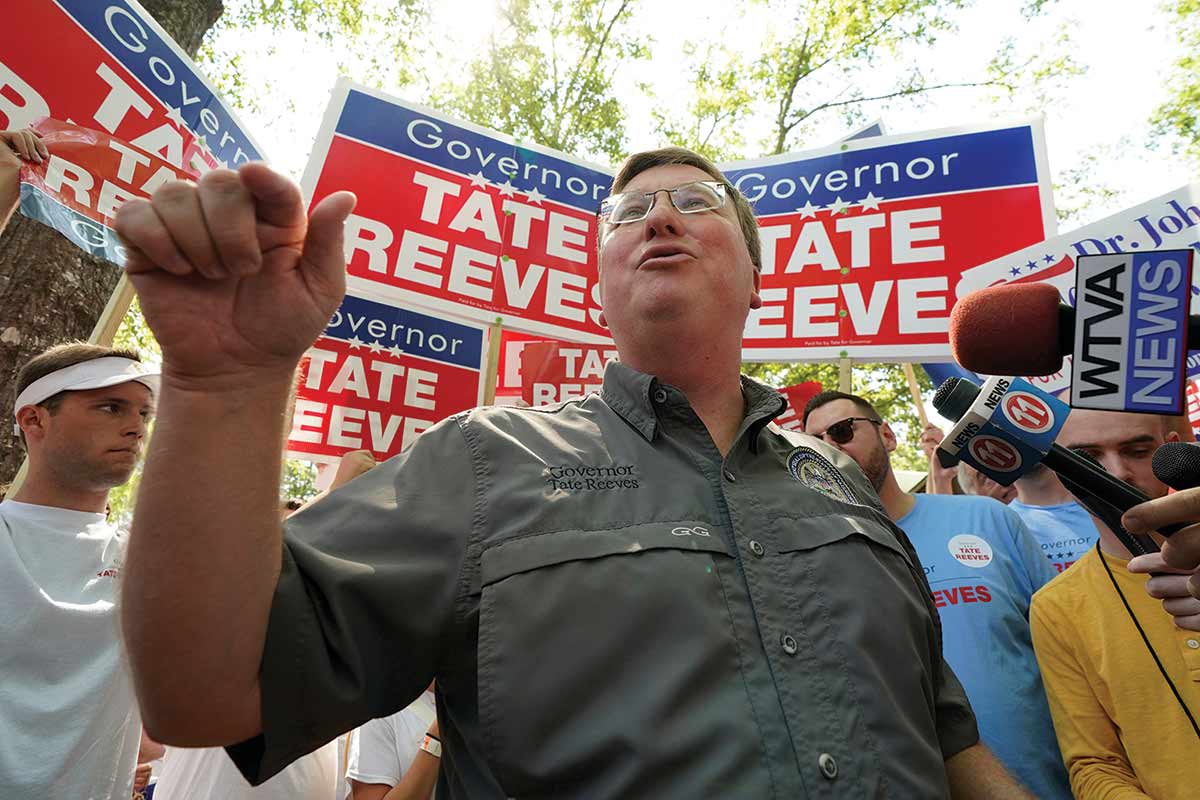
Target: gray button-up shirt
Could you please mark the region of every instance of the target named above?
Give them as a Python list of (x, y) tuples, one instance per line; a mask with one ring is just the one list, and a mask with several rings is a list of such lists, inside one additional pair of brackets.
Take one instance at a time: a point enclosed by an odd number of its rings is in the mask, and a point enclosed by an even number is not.
[(936, 611), (915, 553), (851, 460), (816, 439), (766, 426), (785, 404), (772, 390), (744, 378), (747, 415), (724, 459), (680, 391), (620, 364), (612, 364), (600, 395), (540, 409), (482, 408), (451, 418), (425, 432), (410, 449), (289, 520), (262, 668), (264, 734), (229, 751), (248, 778), (257, 783), (344, 730), (402, 708), (436, 676), (444, 752), (438, 798), (939, 798), (948, 796), (943, 760), (978, 741), (975, 720), (960, 685), (942, 659)]

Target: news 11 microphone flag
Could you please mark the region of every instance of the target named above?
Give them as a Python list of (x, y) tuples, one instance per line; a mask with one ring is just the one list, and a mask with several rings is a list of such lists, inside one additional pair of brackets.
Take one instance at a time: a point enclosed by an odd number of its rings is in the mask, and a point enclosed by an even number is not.
[(50, 160), (39, 168), (27, 166), (21, 171), (21, 213), (53, 227), (82, 249), (121, 264), (124, 256), (109, 223), (116, 207), (132, 197), (148, 197), (162, 182), (182, 175), (192, 179), (219, 165), (234, 166), (264, 157), (253, 137), (190, 59), (135, 0), (23, 0), (0, 27), (0, 130), (33, 126), (49, 136)]

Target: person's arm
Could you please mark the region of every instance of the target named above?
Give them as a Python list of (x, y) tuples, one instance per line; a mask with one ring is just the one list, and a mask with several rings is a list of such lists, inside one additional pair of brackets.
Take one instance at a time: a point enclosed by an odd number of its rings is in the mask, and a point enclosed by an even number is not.
[[(413, 733), (403, 741), (386, 740), (398, 733), (386, 720), (373, 720), (359, 729), (346, 772), (351, 780), (352, 800), (429, 800), (437, 782), (440, 759), (420, 748), (420, 741), (409, 741)], [(440, 741), (441, 735), (436, 717), (425, 732)]]
[(1143, 791), (1121, 744), (1117, 728), (1105, 711), (1070, 646), (1059, 633), (1067, 624), (1065, 612), (1038, 595), (1034, 599), (1030, 617), (1032, 638), (1060, 748), (1069, 775), (1072, 791), (1076, 797), (1102, 797), (1114, 800), (1151, 800)]
[[(273, 594), (281, 569), (282, 546), (278, 502), (285, 411), (295, 366), (336, 309), (344, 291), (343, 223), (353, 206), (353, 196), (340, 192), (322, 200), (307, 219), (298, 186), (259, 163), (234, 171), (214, 170), (194, 185), (175, 181), (159, 188), (150, 201), (132, 200), (119, 209), (115, 227), (128, 248), (127, 274), (138, 292), (141, 308), (164, 352), (156, 431), (151, 439), (133, 521), (123, 579), (122, 627), (146, 728), (159, 741), (184, 747), (229, 744), (252, 738), (262, 730), (259, 675)], [(205, 220), (220, 220), (211, 230)]]
[(1014, 546), (1026, 584), (1026, 600), (1032, 597), (1033, 593), (1052, 580), (1059, 574), (1043, 553), (1035, 537), (1028, 527), (1017, 513), (1006, 507), (1003, 514), (1008, 521)]
[(1003, 766), (984, 744), (976, 743), (946, 760), (946, 772), (952, 798), (956, 800), (1036, 800), (1035, 796), (1022, 786)]
[(0, 233), (4, 230), (20, 201), (19, 174), (23, 160), (41, 164), (49, 153), (36, 132), (28, 130), (0, 131)]
[(936, 457), (936, 450), (944, 436), (942, 429), (930, 423), (922, 432), (919, 442), (919, 446), (929, 462), (926, 493), (950, 495), (954, 494), (953, 482), (956, 472), (955, 467), (943, 467)]

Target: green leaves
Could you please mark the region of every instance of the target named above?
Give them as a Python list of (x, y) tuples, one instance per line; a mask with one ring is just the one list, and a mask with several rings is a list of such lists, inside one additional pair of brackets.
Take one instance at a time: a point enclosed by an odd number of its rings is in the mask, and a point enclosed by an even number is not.
[(1151, 120), (1155, 137), (1168, 142), (1174, 151), (1192, 160), (1194, 164), (1200, 166), (1200, 82), (1200, 20), (1200, 0), (1176, 0), (1163, 4), (1173, 16), (1175, 34), (1183, 53), (1176, 61), (1165, 83), (1170, 89), (1170, 98), (1156, 110)]
[(612, 86), (612, 74), (618, 65), (645, 57), (647, 42), (628, 25), (635, 4), (634, 0), (506, 0), (500, 4), (502, 26), (493, 32), (486, 50), (470, 63), (464, 80), (445, 85), (430, 102), (434, 105), (465, 117), (474, 122), (569, 153), (613, 164), (625, 155), (624, 109)]

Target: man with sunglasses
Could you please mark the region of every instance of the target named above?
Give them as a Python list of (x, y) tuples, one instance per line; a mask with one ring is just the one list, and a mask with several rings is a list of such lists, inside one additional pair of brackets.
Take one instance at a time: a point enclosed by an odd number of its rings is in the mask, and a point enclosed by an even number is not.
[(1040, 798), (1071, 798), (1070, 783), (1056, 744), (1054, 730), (1031, 639), (1029, 611), (1032, 594), (1057, 574), (1041, 553), (1036, 540), (1017, 515), (996, 499), (984, 496), (909, 494), (900, 489), (889, 460), (898, 440), (870, 403), (859, 396), (828, 390), (810, 399), (804, 410), (804, 431), (829, 442), (855, 460), (873, 485), (889, 517), (909, 536), (921, 560), (941, 618), (946, 659), (961, 680), (978, 718), (981, 740)]
[(223, 744), (254, 783), (343, 731), (406, 706), (436, 677), (442, 751), (438, 797), (741, 798), (1029, 798), (979, 742), (974, 719), (957, 679), (943, 661), (933, 602), (907, 539), (881, 512), (870, 486), (850, 460), (818, 441), (767, 427), (785, 405), (781, 395), (740, 375), (742, 333), (749, 311), (760, 305), (760, 245), (752, 209), (711, 163), (688, 150), (669, 148), (630, 157), (599, 217), (599, 279), (605, 319), (620, 350), (599, 394), (536, 409), (478, 408), (428, 429), (408, 450), (279, 524), (276, 509), (285, 403), (296, 363), (338, 305), (344, 272), (341, 229), (354, 198), (334, 193), (305, 214), (297, 187), (260, 164), (207, 173), (196, 185), (171, 185), (121, 208), (117, 226), (130, 249), (128, 270), (165, 355), (160, 417), (139, 496), (124, 601), (124, 627), (148, 727), (157, 738), (182, 745)]

